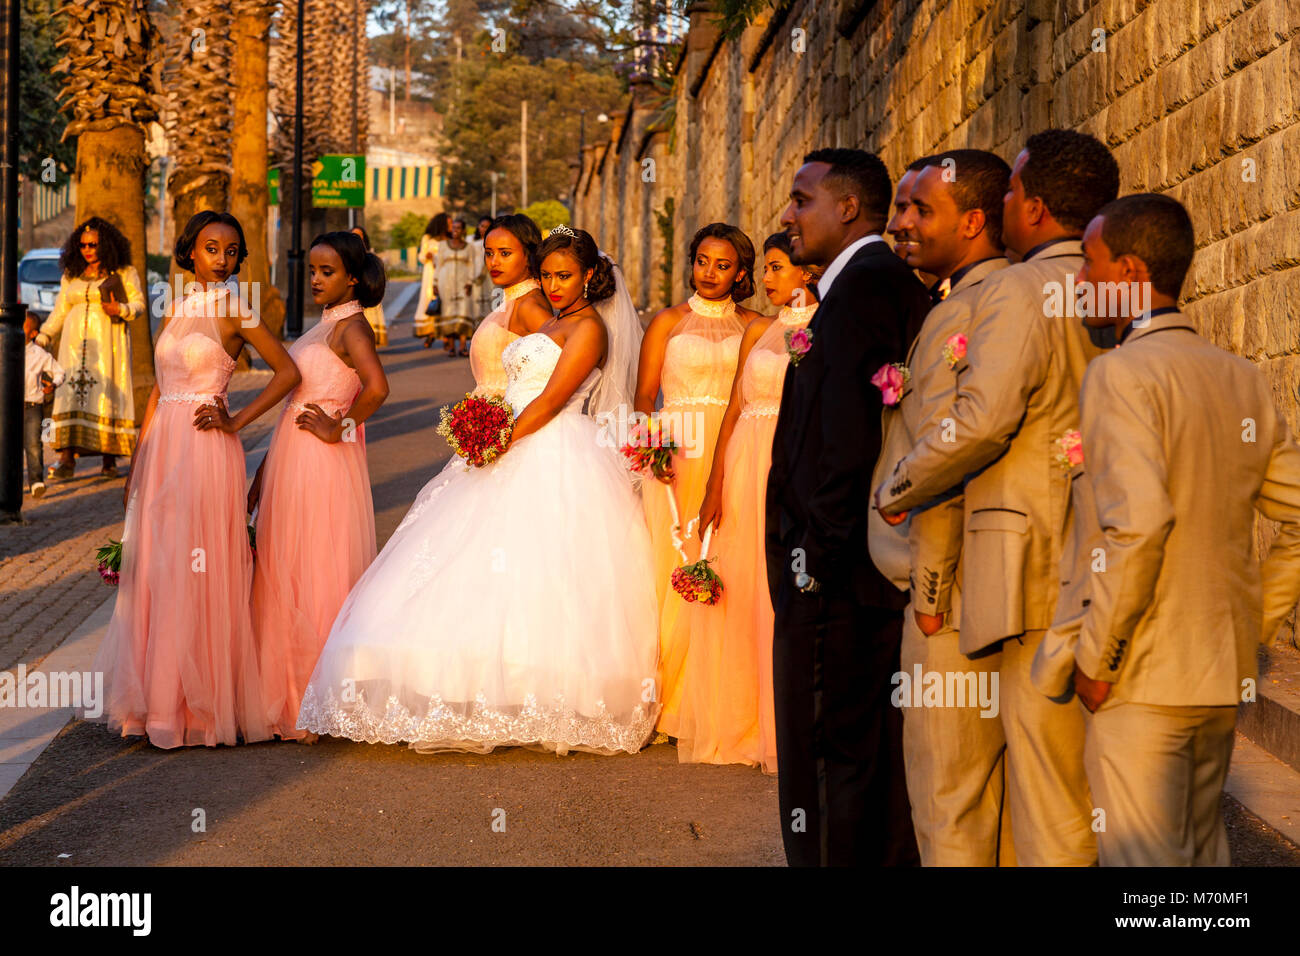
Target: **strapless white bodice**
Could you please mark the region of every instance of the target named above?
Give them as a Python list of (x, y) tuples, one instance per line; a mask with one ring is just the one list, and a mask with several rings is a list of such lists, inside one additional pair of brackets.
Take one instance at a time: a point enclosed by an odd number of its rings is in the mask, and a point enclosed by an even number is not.
[[(544, 390), (557, 364), (562, 351), (561, 346), (544, 333), (531, 333), (517, 339), (506, 346), (502, 353), (502, 362), (508, 378), (504, 398), (511, 406), (516, 416)], [(580, 412), (599, 378), (601, 369), (597, 368), (592, 371), (566, 404), (562, 413)]]

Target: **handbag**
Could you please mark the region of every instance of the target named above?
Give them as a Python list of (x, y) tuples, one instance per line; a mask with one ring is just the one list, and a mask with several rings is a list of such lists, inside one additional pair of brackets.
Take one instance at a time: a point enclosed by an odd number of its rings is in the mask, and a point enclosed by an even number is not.
[(442, 305), (440, 296), (433, 296), (427, 304), (425, 311), (426, 316), (440, 316), (442, 312)]
[[(124, 307), (127, 303), (127, 294), (121, 278), (117, 272), (113, 272), (103, 279), (98, 286), (98, 291), (101, 303), (105, 303), (111, 298)], [(124, 316), (112, 316), (113, 321), (125, 321)]]

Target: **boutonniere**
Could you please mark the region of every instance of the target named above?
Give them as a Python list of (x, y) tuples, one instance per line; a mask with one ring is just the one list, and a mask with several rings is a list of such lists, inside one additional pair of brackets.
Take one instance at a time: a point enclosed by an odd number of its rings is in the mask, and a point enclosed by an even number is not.
[(795, 365), (807, 354), (811, 347), (812, 339), (812, 332), (805, 327), (794, 329), (787, 329), (784, 333), (784, 339), (790, 364)]
[(910, 382), (911, 374), (907, 366), (902, 363), (890, 363), (881, 367), (869, 380), (881, 390), (883, 403), (887, 406), (896, 406), (901, 399), (905, 387)]
[(1081, 435), (1079, 431), (1071, 429), (1067, 431), (1055, 441), (1058, 450), (1054, 458), (1057, 465), (1067, 472), (1071, 471), (1074, 467), (1083, 464), (1083, 455)]
[(968, 339), (964, 334), (956, 333), (947, 339), (943, 347), (943, 355), (950, 369), (954, 368), (966, 356)]

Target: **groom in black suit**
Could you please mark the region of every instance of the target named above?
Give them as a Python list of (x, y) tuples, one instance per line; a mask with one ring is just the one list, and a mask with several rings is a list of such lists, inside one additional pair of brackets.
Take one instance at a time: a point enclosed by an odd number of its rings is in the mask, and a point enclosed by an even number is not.
[(908, 599), (876, 570), (867, 549), (870, 479), (881, 449), (881, 391), (869, 381), (884, 364), (902, 362), (931, 302), (926, 289), (880, 237), (889, 217), (891, 185), (887, 170), (875, 155), (856, 149), (821, 149), (808, 154), (793, 181), (790, 204), (780, 219), (791, 239), (794, 263), (823, 267), (809, 351), (787, 369), (774, 441), (766, 502), (766, 559), (775, 619), (773, 655), (781, 820), (786, 856), (791, 865), (919, 865), (905, 784), (901, 740), (902, 716), (889, 702), (899, 662), (903, 609)]

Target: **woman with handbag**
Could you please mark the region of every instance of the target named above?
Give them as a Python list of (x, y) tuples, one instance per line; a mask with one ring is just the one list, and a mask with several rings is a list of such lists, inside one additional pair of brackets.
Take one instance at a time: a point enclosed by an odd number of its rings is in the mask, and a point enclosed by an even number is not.
[(147, 307), (138, 273), (131, 264), (130, 244), (117, 228), (102, 218), (91, 217), (72, 230), (59, 258), (63, 276), (54, 309), (41, 327), (36, 342), (45, 348), (59, 336), (58, 362), (68, 372), (67, 385), (56, 393), (53, 414), (54, 429), (53, 444), (61, 458), (49, 471), (49, 479), (66, 480), (74, 476), (75, 455), (102, 455), (101, 477), (118, 478), (116, 458), (133, 454), (137, 436), (134, 412), (128, 323), (144, 317)]
[(430, 219), (420, 240), (417, 252), (417, 259), (421, 266), (421, 278), (420, 293), (413, 323), (413, 337), (424, 339), (425, 348), (430, 347), (435, 337), (437, 317), (440, 313), (435, 273), (439, 248), (448, 235), (448, 217), (446, 213), (439, 213)]

